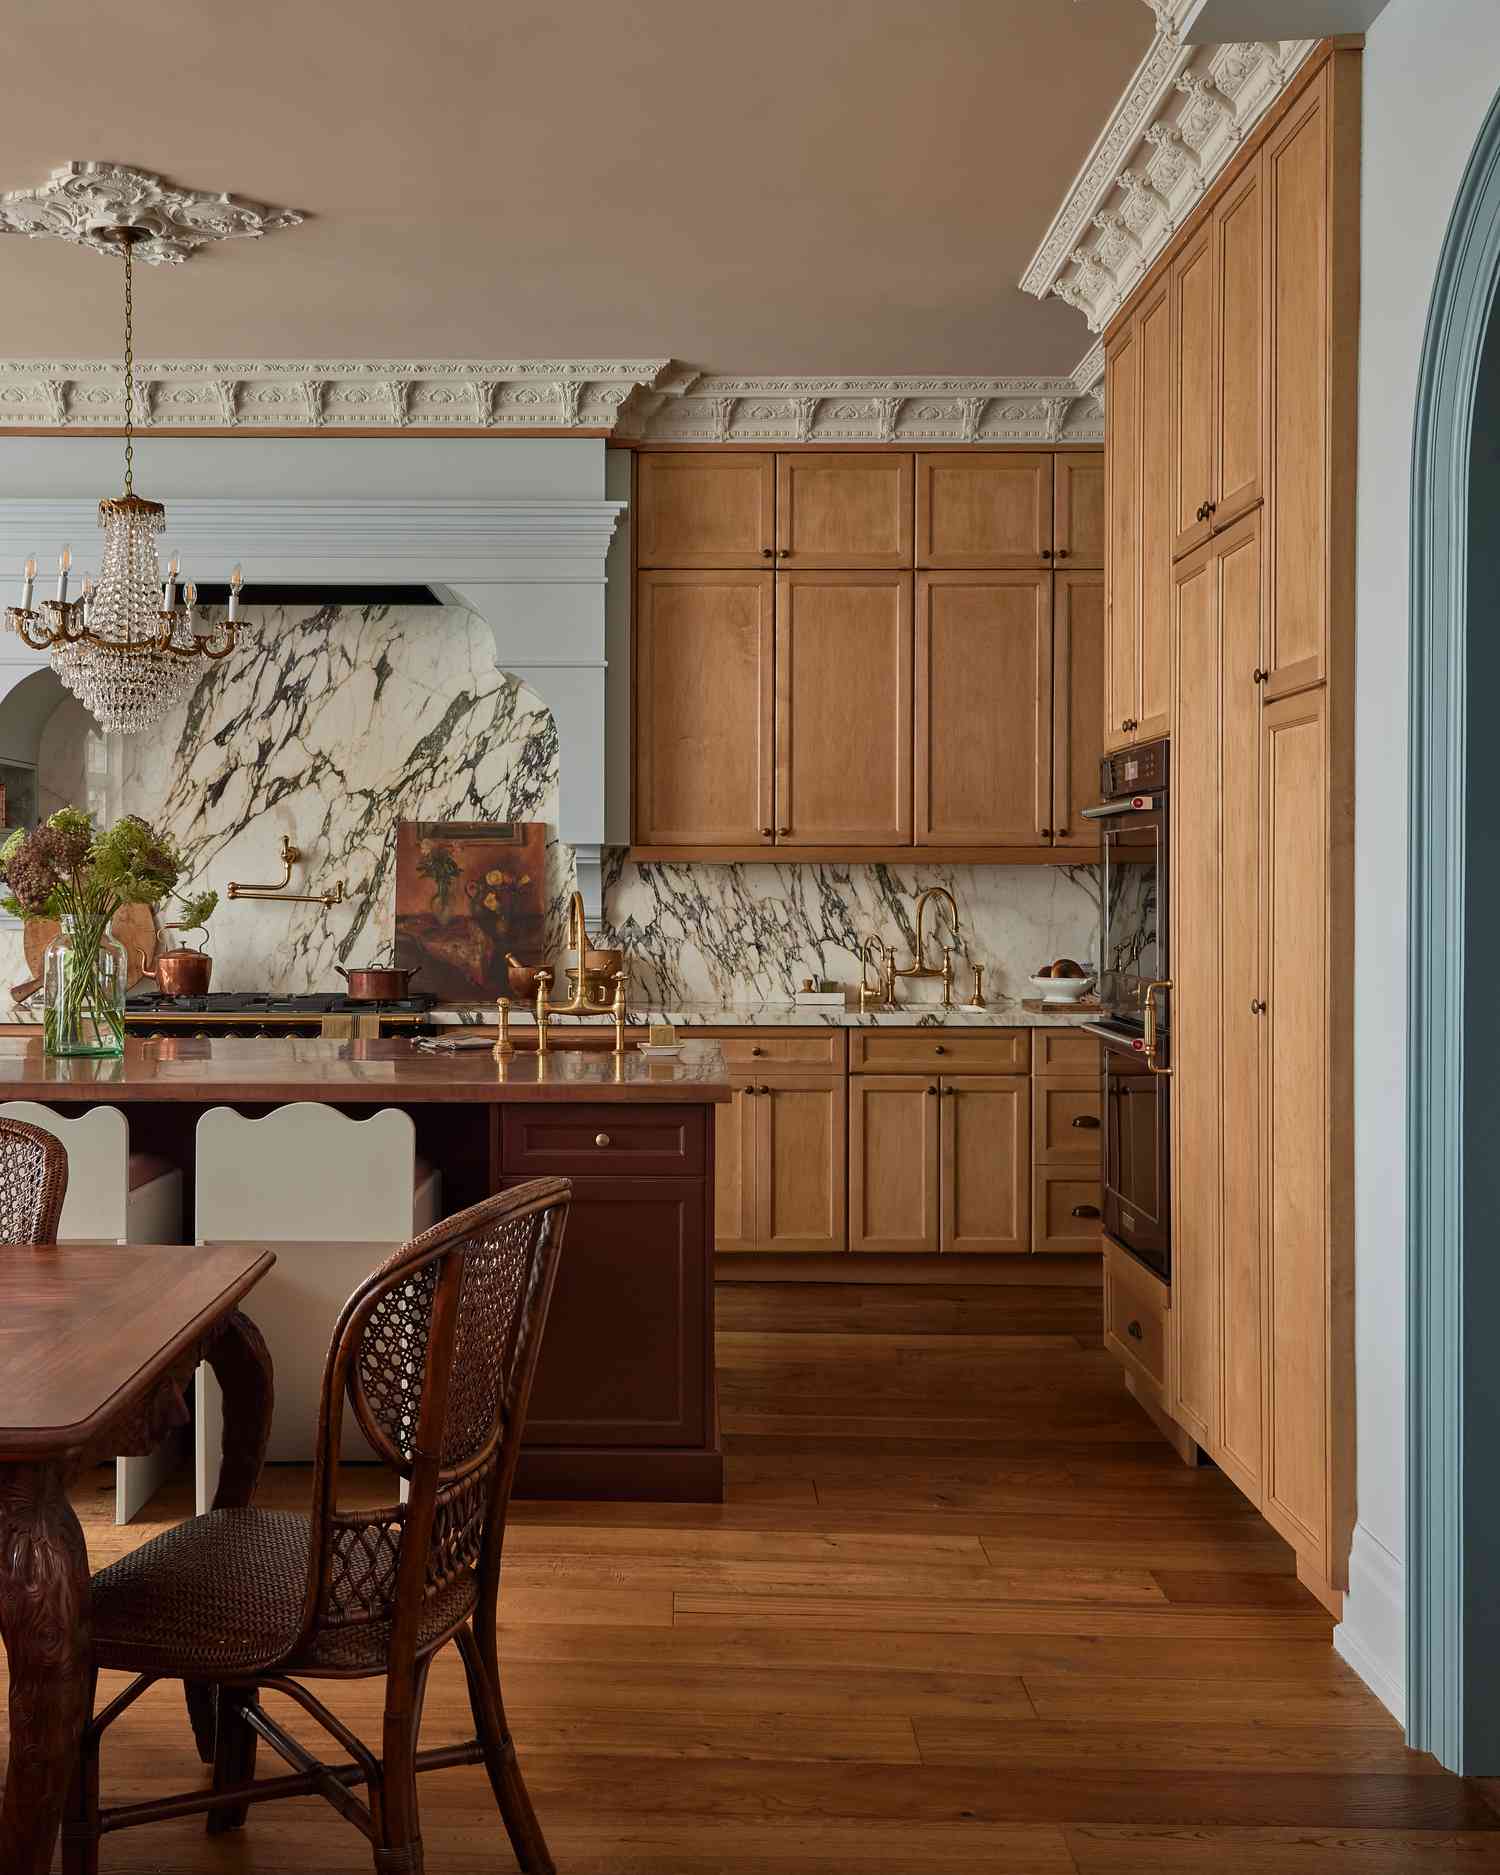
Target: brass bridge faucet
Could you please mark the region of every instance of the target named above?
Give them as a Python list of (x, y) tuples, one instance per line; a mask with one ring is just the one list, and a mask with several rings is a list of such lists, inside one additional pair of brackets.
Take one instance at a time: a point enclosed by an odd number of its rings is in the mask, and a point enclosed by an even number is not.
[[(895, 954), (877, 934), (871, 934), (860, 948), (859, 1008), (862, 1015), (873, 1005), (889, 1008), (895, 1006)], [(868, 980), (868, 966), (873, 961), (871, 949), (881, 960), (879, 981), (872, 985)]]
[[(943, 1007), (952, 1008), (953, 970), (953, 957), (960, 940), (960, 925), (956, 902), (952, 893), (946, 886), (936, 885), (926, 889), (917, 896), (913, 961), (908, 966), (894, 970), (896, 975), (909, 978), (940, 978), (943, 986)], [(927, 960), (925, 921), (928, 901), (935, 897), (945, 900), (949, 911), (954, 947), (942, 946), (942, 965), (932, 965)]]

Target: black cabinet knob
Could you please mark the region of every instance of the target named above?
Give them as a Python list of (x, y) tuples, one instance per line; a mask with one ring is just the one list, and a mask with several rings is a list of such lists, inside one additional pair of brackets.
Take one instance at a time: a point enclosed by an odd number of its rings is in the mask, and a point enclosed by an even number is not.
[(1090, 1114), (1082, 1114), (1074, 1117), (1071, 1122), (1073, 1128), (1083, 1130), (1097, 1130), (1100, 1125), (1100, 1117)]
[(1099, 1207), (1089, 1204), (1082, 1204), (1072, 1208), (1071, 1216), (1079, 1219), (1098, 1218), (1101, 1214)]
[(1127, 1326), (1127, 1332), (1134, 1340), (1143, 1341), (1143, 1330), (1139, 1320), (1132, 1320)]

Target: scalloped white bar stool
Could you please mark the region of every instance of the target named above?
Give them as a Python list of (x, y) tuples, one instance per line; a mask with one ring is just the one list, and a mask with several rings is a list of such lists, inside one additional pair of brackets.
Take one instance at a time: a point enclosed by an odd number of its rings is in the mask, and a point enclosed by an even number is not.
[[(319, 1103), (291, 1103), (250, 1119), (228, 1107), (215, 1107), (202, 1114), (196, 1132), (196, 1243), (251, 1242), (282, 1245), (275, 1268), (257, 1286), (250, 1312), (273, 1358), (276, 1407), (267, 1461), (310, 1463), (314, 1454), (324, 1359), (340, 1309), (351, 1293), (393, 1250), (440, 1219), (441, 1176), (417, 1157), (414, 1124), (409, 1113), (385, 1108), (357, 1120)], [(221, 1403), (217, 1386), (207, 1368), (198, 1369), (195, 1423), (195, 1468), (198, 1511), (207, 1510), (216, 1489), (221, 1437)], [(346, 1452), (367, 1449), (352, 1414), (345, 1410)]]
[[(154, 1155), (131, 1151), (127, 1118), (118, 1108), (100, 1106), (72, 1119), (34, 1101), (0, 1103), (0, 1115), (33, 1124), (57, 1137), (68, 1154), (69, 1178), (58, 1231), (59, 1240), (130, 1243), (180, 1243), (183, 1235), (183, 1180), (181, 1170)], [(120, 1457), (115, 1462), (117, 1524), (129, 1523), (161, 1484), (178, 1457), (170, 1439), (149, 1457)]]

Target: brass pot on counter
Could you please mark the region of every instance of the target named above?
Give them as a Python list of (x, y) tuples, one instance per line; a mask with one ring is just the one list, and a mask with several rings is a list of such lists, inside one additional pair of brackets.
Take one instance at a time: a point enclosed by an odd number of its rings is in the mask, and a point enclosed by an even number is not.
[(212, 958), (204, 952), (187, 946), (175, 946), (157, 954), (154, 967), (143, 969), (142, 976), (155, 982), (163, 995), (189, 997), (207, 995), (211, 978)]

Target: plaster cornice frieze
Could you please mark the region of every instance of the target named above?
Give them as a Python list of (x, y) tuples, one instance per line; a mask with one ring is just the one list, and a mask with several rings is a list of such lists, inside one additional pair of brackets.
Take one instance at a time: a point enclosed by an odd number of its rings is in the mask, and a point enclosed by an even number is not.
[[(1092, 332), (1102, 331), (1138, 281), (1156, 261), (1179, 226), (1318, 42), (1312, 39), (1196, 46), (1182, 43), (1181, 27), (1192, 0), (1149, 0), (1159, 25), (1153, 40), (1022, 277), (1020, 285), (1038, 298), (1055, 295), (1082, 312)], [(1074, 373), (1083, 373), (1094, 353)]]
[[(747, 443), (870, 442), (1095, 442), (1103, 435), (1096, 389), (1102, 370), (1062, 376), (723, 376), (700, 373), (671, 360), (389, 361), (187, 361), (147, 361), (137, 365), (136, 420), (146, 431), (455, 429), (602, 433), (626, 441)], [(125, 413), (123, 373), (114, 361), (0, 360), (0, 429), (105, 430), (119, 428)]]

